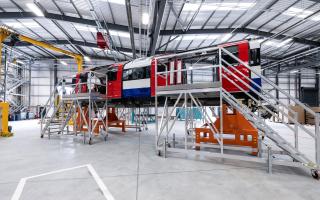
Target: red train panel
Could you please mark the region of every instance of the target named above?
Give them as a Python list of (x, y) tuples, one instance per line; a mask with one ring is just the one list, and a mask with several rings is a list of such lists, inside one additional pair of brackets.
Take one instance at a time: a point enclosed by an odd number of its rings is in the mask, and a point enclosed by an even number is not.
[[(248, 41), (244, 41), (246, 42), (232, 43), (225, 45), (223, 45), (224, 48), (232, 53), (241, 60), (246, 63), (248, 63), (249, 59), (249, 45)], [(222, 56), (225, 61), (226, 59), (226, 61), (234, 65), (227, 67), (227, 68), (238, 77), (247, 84), (250, 85), (250, 82), (243, 76), (237, 72), (234, 68), (235, 68), (241, 72), (247, 77), (250, 77), (250, 70), (243, 65), (239, 63), (235, 63), (235, 61), (235, 60), (230, 57), (229, 55), (223, 54)], [(249, 88), (238, 80), (232, 75), (225, 70), (221, 72), (227, 76), (227, 77), (235, 82), (235, 84), (234, 84), (225, 78), (222, 78), (222, 84), (223, 88), (227, 90), (229, 92), (242, 92), (236, 85), (237, 85), (245, 91), (249, 91)], [(225, 62), (223, 66), (226, 66)], [(233, 64), (229, 62), (234, 62)]]
[(107, 97), (112, 99), (116, 99), (121, 98), (122, 90), (122, 80), (123, 64), (115, 64), (108, 70), (108, 74)]

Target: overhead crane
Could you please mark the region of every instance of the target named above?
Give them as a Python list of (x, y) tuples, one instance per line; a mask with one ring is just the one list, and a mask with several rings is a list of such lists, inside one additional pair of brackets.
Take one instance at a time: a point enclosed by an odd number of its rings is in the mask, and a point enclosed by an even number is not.
[(0, 27), (0, 64), (1, 62), (1, 54), (3, 42), (10, 36), (14, 38), (17, 38), (19, 42), (20, 41), (26, 42), (34, 45), (37, 46), (47, 49), (69, 56), (75, 59), (77, 66), (78, 72), (81, 72), (83, 69), (83, 56), (79, 54), (78, 54), (59, 48), (45, 42), (36, 40), (18, 33), (6, 27)]

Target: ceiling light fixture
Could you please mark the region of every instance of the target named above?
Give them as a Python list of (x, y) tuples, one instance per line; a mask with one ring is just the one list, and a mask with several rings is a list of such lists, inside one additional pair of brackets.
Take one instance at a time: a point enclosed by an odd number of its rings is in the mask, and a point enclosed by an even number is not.
[(84, 56), (84, 60), (90, 62), (91, 61), (90, 57), (86, 56)]
[(294, 71), (289, 72), (291, 73), (298, 73), (300, 71), (298, 70), (294, 70)]
[(43, 17), (44, 15), (44, 14), (41, 10), (36, 4), (32, 3), (27, 3), (26, 5), (32, 12), (38, 16)]
[(67, 63), (64, 61), (60, 60), (60, 63), (63, 65), (67, 66)]
[(147, 13), (143, 13), (142, 16), (142, 22), (144, 25), (148, 25), (149, 23), (149, 14)]
[(20, 60), (16, 60), (17, 63), (24, 65), (25, 63), (24, 62)]

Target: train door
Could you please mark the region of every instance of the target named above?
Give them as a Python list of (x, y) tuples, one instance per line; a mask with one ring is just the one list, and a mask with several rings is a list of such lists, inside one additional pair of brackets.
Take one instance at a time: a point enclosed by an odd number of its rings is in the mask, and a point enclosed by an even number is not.
[[(224, 62), (222, 62), (224, 66), (227, 66), (228, 70), (229, 70), (233, 73), (232, 74), (227, 72), (228, 71), (224, 70), (221, 72), (226, 75), (229, 79), (233, 81), (235, 83), (233, 83), (226, 78), (222, 78), (222, 84), (223, 88), (227, 90), (229, 92), (242, 92), (239, 88), (239, 86), (242, 90), (247, 91), (249, 91), (249, 88), (238, 79), (239, 78), (248, 85), (250, 84), (246, 77), (250, 77), (250, 70), (242, 64), (240, 63), (229, 55), (224, 52), (222, 52), (222, 59), (228, 62), (229, 66)], [(249, 46), (248, 42), (242, 42), (240, 43), (236, 43), (229, 46), (224, 46), (224, 48), (245, 63), (248, 63), (249, 57)], [(242, 75), (235, 70), (235, 68), (240, 71), (243, 75)], [(238, 77), (238, 78), (235, 78), (235, 76)]]
[(116, 64), (109, 68), (107, 74), (108, 78), (107, 89), (108, 89), (107, 93), (107, 97), (110, 98), (121, 98), (122, 82), (122, 75), (123, 65), (121, 64)]
[[(165, 72), (168, 70), (168, 63), (157, 63), (159, 62), (155, 59), (152, 59), (151, 68), (151, 77), (150, 82), (151, 92), (151, 96), (155, 96), (155, 81), (156, 83), (155, 76), (155, 67), (157, 64), (157, 68), (158, 72)], [(163, 86), (167, 85), (168, 82), (167, 79), (170, 79), (170, 72), (166, 77), (166, 74), (164, 73), (163, 74), (159, 74), (157, 77), (157, 85), (159, 86)]]
[(87, 91), (87, 85), (88, 73), (77, 73), (75, 77), (72, 78), (72, 84), (75, 84), (75, 93), (86, 93)]

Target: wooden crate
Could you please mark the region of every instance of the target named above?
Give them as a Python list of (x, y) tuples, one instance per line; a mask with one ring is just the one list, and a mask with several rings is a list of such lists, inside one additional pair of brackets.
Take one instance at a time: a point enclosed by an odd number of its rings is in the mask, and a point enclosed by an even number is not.
[[(300, 106), (290, 106), (290, 107), (293, 111), (297, 112), (298, 116), (297, 117), (297, 121), (301, 124), (305, 124), (305, 113), (304, 109)], [(294, 120), (294, 116), (295, 117), (293, 113), (289, 112), (289, 116), (293, 118)], [(289, 119), (289, 123), (293, 123), (293, 121)]]
[[(307, 112), (306, 113), (306, 124), (314, 125), (315, 123), (315, 121), (314, 116)], [(317, 113), (320, 113), (320, 107), (311, 107), (311, 111), (312, 110)]]

